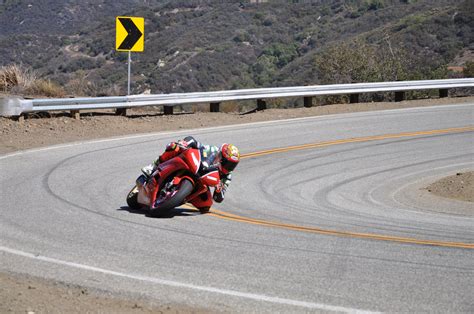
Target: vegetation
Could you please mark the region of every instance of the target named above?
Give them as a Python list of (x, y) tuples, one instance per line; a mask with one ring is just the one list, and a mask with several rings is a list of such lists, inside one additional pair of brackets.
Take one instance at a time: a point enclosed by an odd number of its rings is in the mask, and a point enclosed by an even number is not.
[(17, 94), (40, 95), (50, 97), (65, 97), (65, 92), (61, 87), (49, 80), (38, 79), (36, 73), (22, 66), (16, 65), (11, 65), (0, 68), (0, 91)]
[(68, 94), (91, 95), (124, 94), (126, 90), (127, 53), (115, 52), (115, 15), (145, 16), (145, 52), (132, 54), (132, 88), (135, 94), (150, 89), (152, 93), (187, 92), (259, 87), (304, 85), (411, 79), (427, 79), (448, 77), (447, 65), (465, 65), (464, 76), (472, 75), (472, 60), (462, 60), (459, 56), (472, 48), (472, 31), (474, 24), (472, 1), (390, 0), (350, 0), (290, 1), (274, 0), (256, 5), (243, 1), (211, 1), (119, 0), (115, 1), (67, 0), (61, 3), (51, 0), (38, 0), (33, 2), (8, 0), (0, 3), (0, 19), (12, 21), (11, 25), (0, 25), (0, 65), (20, 64), (35, 71), (39, 77), (59, 83)]
[(469, 61), (468, 63), (467, 61), (464, 72), (465, 77), (472, 78), (474, 77), (474, 61)]

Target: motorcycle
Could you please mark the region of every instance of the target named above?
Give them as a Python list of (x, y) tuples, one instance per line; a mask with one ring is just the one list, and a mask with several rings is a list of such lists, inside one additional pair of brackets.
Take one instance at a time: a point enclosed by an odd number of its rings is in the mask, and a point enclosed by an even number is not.
[(209, 188), (214, 187), (218, 188), (220, 181), (219, 170), (210, 171), (202, 175), (198, 172), (202, 168), (201, 161), (201, 155), (199, 150), (194, 148), (188, 148), (175, 157), (158, 165), (150, 177), (143, 174), (137, 178), (136, 184), (128, 194), (126, 200), (129, 208), (137, 210), (138, 209), (147, 208), (152, 216), (157, 216), (165, 214), (174, 208), (186, 203), (190, 203), (197, 208), (202, 213), (208, 212), (213, 203), (212, 195)]

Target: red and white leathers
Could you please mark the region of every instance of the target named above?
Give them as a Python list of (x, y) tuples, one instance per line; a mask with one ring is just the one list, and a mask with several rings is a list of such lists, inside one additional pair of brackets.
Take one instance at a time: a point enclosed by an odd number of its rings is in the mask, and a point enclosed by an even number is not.
[[(202, 201), (201, 204), (193, 204), (197, 207), (201, 209), (208, 207), (212, 204), (211, 197), (217, 202), (219, 203), (223, 201), (226, 190), (229, 186), (232, 178), (231, 173), (233, 171), (228, 171), (226, 168), (233, 170), (238, 163), (240, 158), (240, 156), (237, 148), (230, 144), (223, 144), (220, 149), (216, 146), (210, 145), (205, 145), (195, 140), (191, 135), (177, 142), (172, 142), (167, 145), (165, 151), (151, 164), (142, 169), (143, 173), (149, 176), (159, 164), (177, 156), (184, 150), (191, 148), (199, 149), (201, 156), (201, 165), (198, 172), (201, 176), (209, 172), (218, 170), (221, 180), (220, 184), (215, 189), (212, 196), (211, 193), (209, 189), (208, 189), (207, 193), (203, 193), (200, 197)], [(228, 166), (223, 167), (222, 164), (227, 165), (232, 164)], [(224, 149), (224, 155), (222, 152)]]

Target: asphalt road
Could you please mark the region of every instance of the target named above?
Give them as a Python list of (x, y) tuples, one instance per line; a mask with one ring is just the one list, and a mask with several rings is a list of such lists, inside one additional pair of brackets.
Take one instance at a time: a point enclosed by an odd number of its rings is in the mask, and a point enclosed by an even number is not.
[[(165, 304), (183, 304), (216, 311), (245, 312), (381, 311), (396, 312), (474, 312), (474, 210), (469, 203), (444, 201), (429, 196), (419, 189), (426, 183), (459, 170), (474, 168), (474, 104), (338, 115), (102, 140), (28, 151), (0, 157), (1, 186), (0, 195), (0, 270), (24, 273), (105, 290), (121, 295), (151, 298)], [(183, 137), (189, 133), (206, 143), (230, 142), (240, 147), (244, 157), (236, 172), (224, 203), (215, 206), (214, 214), (200, 215), (185, 206), (167, 218), (149, 218), (144, 213), (127, 210), (125, 198), (141, 167), (155, 158), (169, 141)]]

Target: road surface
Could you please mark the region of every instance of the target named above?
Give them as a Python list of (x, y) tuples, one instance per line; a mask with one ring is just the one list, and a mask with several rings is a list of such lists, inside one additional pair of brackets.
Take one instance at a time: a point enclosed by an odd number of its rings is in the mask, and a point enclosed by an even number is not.
[[(450, 201), (428, 195), (421, 189), (437, 178), (474, 167), (474, 107), (470, 104), (336, 115), (176, 132), (140, 135), (57, 146), (0, 156), (1, 187), (0, 234), (0, 271), (18, 272), (99, 289), (126, 296), (140, 296), (171, 304), (180, 304), (219, 311), (244, 312), (345, 312), (366, 311), (413, 312), (428, 311), (451, 312), (474, 312), (474, 211), (471, 203)], [(231, 142), (241, 149), (243, 157), (224, 202), (215, 206), (211, 214), (201, 215), (187, 205), (176, 210), (168, 218), (152, 218), (126, 207), (125, 198), (142, 166), (154, 159), (168, 142), (189, 134), (206, 143)]]

